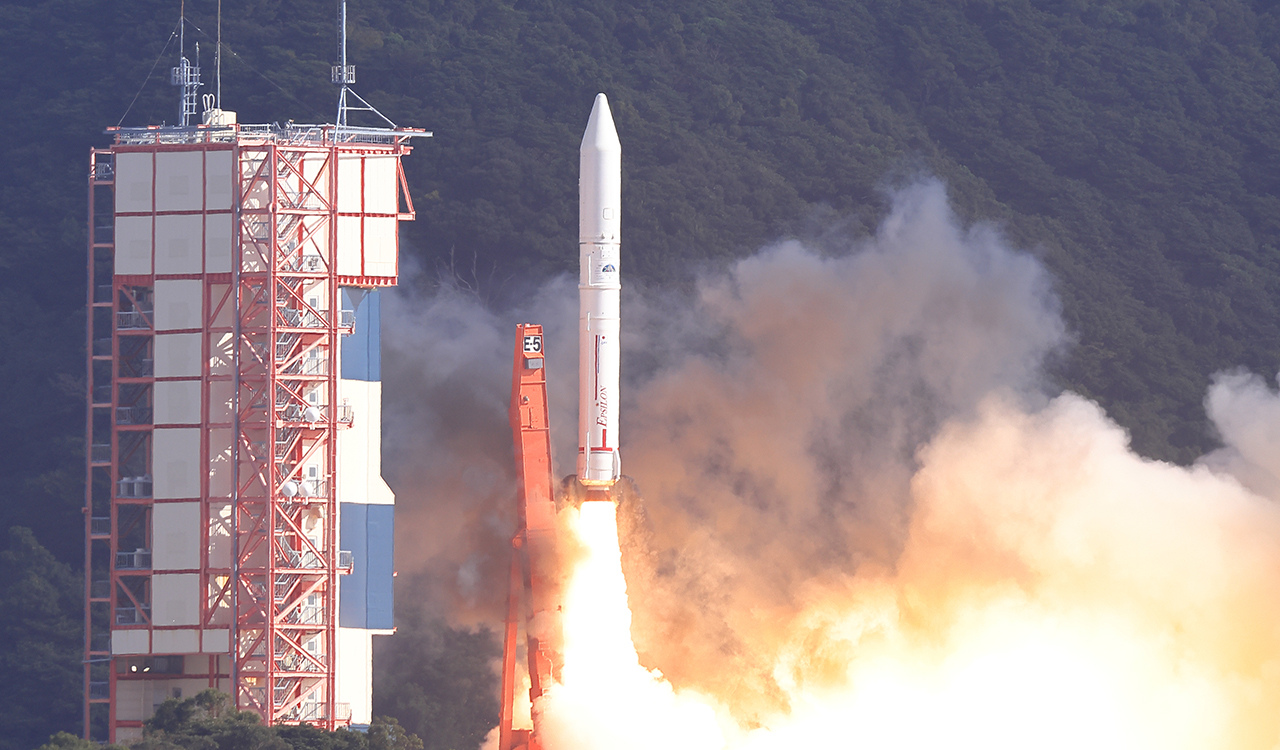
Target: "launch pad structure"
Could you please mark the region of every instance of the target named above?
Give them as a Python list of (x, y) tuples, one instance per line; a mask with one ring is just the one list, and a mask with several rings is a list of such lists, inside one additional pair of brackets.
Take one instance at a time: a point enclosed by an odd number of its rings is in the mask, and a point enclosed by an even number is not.
[[(535, 705), (562, 676), (564, 645), (560, 617), (563, 597), (556, 538), (557, 505), (553, 480), (543, 326), (523, 323), (516, 330), (509, 418), (513, 432), (517, 481), (517, 529), (513, 540), (504, 641), (498, 750), (542, 750)], [(615, 502), (621, 464), (618, 445), (620, 289), (621, 147), (606, 95), (596, 95), (580, 147), (579, 192), (579, 442), (576, 474), (566, 480), (565, 491), (585, 502)], [(532, 729), (515, 728), (515, 692), (517, 658), (522, 645), (527, 655), (530, 704), (534, 712)], [(520, 644), (520, 625), (524, 623), (525, 642)]]
[(530, 702), (540, 699), (556, 678), (562, 663), (559, 640), (556, 541), (556, 510), (553, 481), (543, 333), (541, 325), (523, 324), (517, 326), (514, 354), (512, 390), (509, 414), (514, 441), (517, 476), (517, 530), (513, 540), (501, 678), (501, 707), (498, 750), (538, 750), (542, 747), (534, 730), (514, 728), (514, 706), (520, 624), (524, 624)]
[(419, 129), (235, 124), (233, 114), (214, 110), (204, 125), (112, 129), (113, 144), (92, 151), (89, 168), (89, 206), (85, 540), (84, 736), (114, 742), (140, 737), (142, 724), (160, 702), (211, 687), (233, 694), (236, 707), (258, 713), (266, 723), (312, 723), (326, 728), (370, 722), (372, 635), (392, 633), (393, 495), (380, 476), (379, 290), (398, 282), (398, 222), (415, 217), (401, 163)]

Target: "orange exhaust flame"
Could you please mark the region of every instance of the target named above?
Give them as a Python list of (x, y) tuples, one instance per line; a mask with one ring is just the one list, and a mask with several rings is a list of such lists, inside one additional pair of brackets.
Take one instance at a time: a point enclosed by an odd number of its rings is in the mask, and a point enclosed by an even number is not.
[[(660, 673), (643, 668), (633, 645), (613, 504), (589, 503), (572, 510), (568, 525), (586, 550), (573, 569), (565, 603), (565, 682), (537, 706), (549, 750), (640, 748), (775, 750), (810, 747), (1041, 749), (1091, 748), (1137, 750), (1274, 748), (1280, 732), (1275, 708), (1280, 697), (1280, 632), (1269, 605), (1249, 615), (1224, 587), (1274, 579), (1280, 552), (1259, 531), (1280, 529), (1277, 510), (1225, 480), (1111, 451), (1119, 433), (1091, 403), (1066, 395), (1035, 416), (1024, 414), (996, 399), (975, 423), (944, 431), (925, 454), (926, 461), (913, 486), (919, 503), (897, 572), (851, 578), (825, 592), (805, 592), (812, 602), (791, 624), (788, 643), (778, 644), (774, 676), (790, 707), (749, 728), (735, 723), (727, 706), (715, 698), (675, 688)], [(1098, 471), (1048, 472), (1025, 459), (1065, 439)], [(1261, 567), (1253, 579), (1236, 570), (1204, 568), (1203, 561), (1230, 551)], [(1121, 476), (1150, 490), (1117, 505), (1107, 486)], [(1206, 496), (1170, 500), (1189, 474)], [(1188, 592), (1216, 613), (1188, 609)], [(1178, 544), (1197, 562), (1177, 562)], [(991, 568), (996, 558), (1021, 574)], [(1181, 578), (1187, 592), (1170, 586)]]

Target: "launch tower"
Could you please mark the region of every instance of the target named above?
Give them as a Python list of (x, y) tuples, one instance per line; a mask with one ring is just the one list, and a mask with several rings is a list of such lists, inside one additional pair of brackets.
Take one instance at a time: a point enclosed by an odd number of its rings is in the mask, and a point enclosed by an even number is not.
[(327, 728), (370, 721), (372, 635), (392, 633), (392, 536), (395, 498), (380, 474), (379, 289), (397, 284), (399, 222), (415, 216), (400, 161), (422, 129), (333, 125), (237, 125), (234, 114), (211, 108), (200, 125), (112, 129), (113, 144), (90, 153), (89, 206), (84, 722), (86, 738), (128, 742), (163, 700), (217, 687), (270, 723), (311, 723)]

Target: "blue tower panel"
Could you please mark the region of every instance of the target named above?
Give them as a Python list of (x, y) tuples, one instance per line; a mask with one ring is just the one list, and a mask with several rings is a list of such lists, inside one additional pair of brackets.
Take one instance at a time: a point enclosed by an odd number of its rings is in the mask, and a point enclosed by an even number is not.
[(344, 627), (376, 629), (391, 629), (394, 625), (394, 506), (357, 503), (341, 503), (340, 547), (351, 552), (353, 557), (353, 568), (350, 574), (340, 577), (340, 597), (339, 624)]
[(350, 380), (380, 381), (380, 294), (378, 289), (368, 290), (352, 287), (342, 287), (341, 292), (343, 309), (355, 311), (354, 333), (341, 339), (341, 378)]

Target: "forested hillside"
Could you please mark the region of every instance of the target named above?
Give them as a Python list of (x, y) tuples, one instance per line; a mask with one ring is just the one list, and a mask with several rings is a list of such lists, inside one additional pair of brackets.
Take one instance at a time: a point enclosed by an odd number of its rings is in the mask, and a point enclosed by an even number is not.
[[(1280, 356), (1280, 9), (1256, 0), (849, 0), (680, 0), (526, 0), (350, 0), (351, 57), (358, 67), (357, 90), (396, 122), (435, 131), (405, 162), (419, 221), (405, 226), (405, 248), (429, 273), (461, 279), (498, 307), (530, 282), (574, 269), (577, 144), (594, 93), (609, 93), (623, 144), (627, 272), (652, 284), (688, 284), (695, 269), (751, 252), (771, 240), (797, 235), (832, 251), (875, 224), (885, 186), (926, 170), (944, 178), (963, 218), (1001, 222), (1013, 242), (1040, 255), (1056, 277), (1064, 315), (1077, 340), (1054, 373), (1062, 384), (1101, 402), (1146, 456), (1186, 462), (1215, 445), (1200, 404), (1210, 374), (1236, 365), (1274, 376)], [(0, 467), (0, 530), (23, 525), (60, 560), (78, 567), (82, 546), (85, 183), (88, 148), (107, 143), (104, 127), (174, 121), (177, 98), (166, 73), (176, 58), (177, 0), (12, 0), (0, 6), (0, 96), (8, 112), (0, 152), (0, 405), (7, 421)], [(335, 95), (327, 79), (334, 52), (334, 0), (223, 0), (223, 105), (248, 122), (332, 120)], [(199, 41), (206, 80), (211, 82), (215, 1), (190, 0), (187, 48)], [(50, 721), (33, 735), (69, 727)]]

